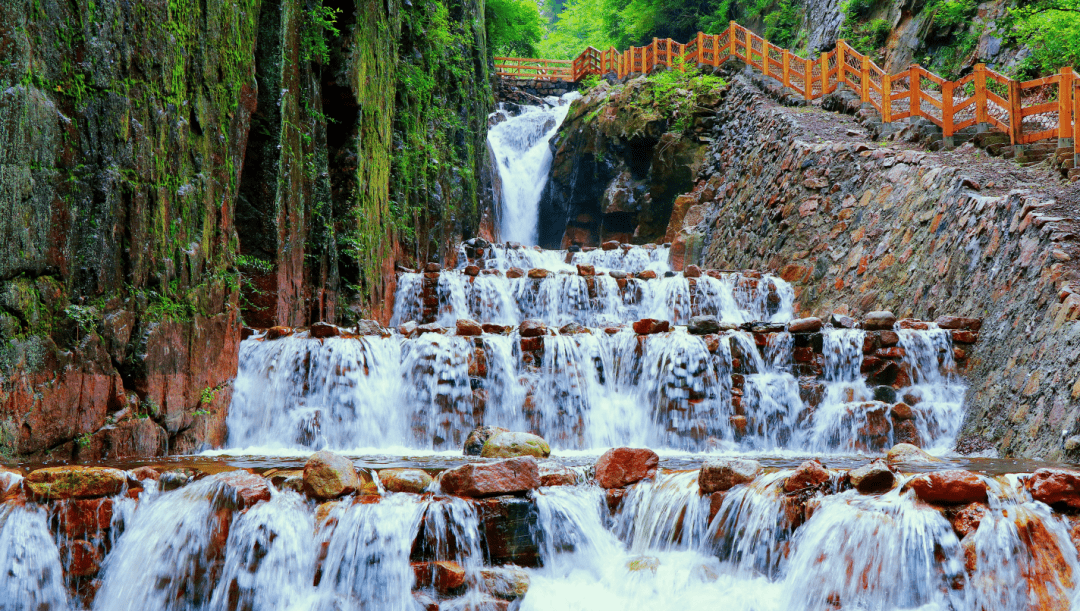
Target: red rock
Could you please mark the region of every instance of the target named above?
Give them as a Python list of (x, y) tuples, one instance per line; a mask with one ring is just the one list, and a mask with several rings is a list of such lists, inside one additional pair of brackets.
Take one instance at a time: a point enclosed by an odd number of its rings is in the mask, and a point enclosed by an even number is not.
[(577, 267), (578, 275), (588, 277), (595, 275), (595, 271), (594, 266), (586, 265), (582, 265), (578, 264)]
[(627, 489), (619, 488), (614, 489), (608, 489), (605, 493), (605, 501), (610, 512), (614, 513), (618, 510), (625, 495)]
[(505, 275), (509, 279), (513, 279), (520, 278), (525, 276), (525, 270), (516, 267), (512, 267), (507, 270)]
[(469, 319), (458, 319), (456, 322), (456, 332), (458, 336), (479, 336), (483, 334), (483, 328), (480, 323)]
[(667, 321), (660, 321), (653, 319), (642, 319), (632, 324), (633, 328), (636, 333), (640, 335), (648, 335), (667, 332), (671, 324)]
[(483, 333), (501, 334), (509, 332), (513, 328), (511, 327), (488, 323), (483, 323), (481, 326)]
[(887, 347), (896, 346), (899, 342), (899, 335), (895, 331), (889, 330), (884, 330), (880, 332), (880, 341), (882, 346)]
[(71, 559), (67, 562), (67, 574), (76, 577), (91, 577), (98, 574), (103, 557), (102, 553), (94, 543), (83, 540), (73, 540), (63, 545), (61, 551), (62, 557)]
[(522, 338), (535, 337), (539, 337), (545, 335), (547, 331), (546, 325), (540, 321), (530, 319), (522, 322), (519, 327), (519, 333)]
[(973, 331), (959, 330), (954, 330), (952, 333), (952, 338), (955, 343), (968, 344), (975, 344), (978, 340), (978, 333)]
[(457, 562), (449, 561), (411, 563), (417, 586), (425, 587), (433, 585), (438, 592), (445, 595), (452, 593), (462, 587), (465, 582), (465, 570)]
[(362, 484), (352, 461), (342, 456), (324, 450), (314, 454), (305, 462), (303, 480), (305, 493), (312, 498), (327, 500), (336, 498), (359, 491)]
[(310, 337), (315, 338), (327, 338), (340, 336), (341, 332), (337, 326), (323, 322), (317, 322), (312, 324), (309, 330)]
[(529, 270), (527, 275), (531, 279), (542, 279), (547, 277), (550, 273), (548, 270), (539, 268), (534, 268)]
[(24, 485), (31, 496), (50, 499), (89, 498), (117, 495), (127, 483), (126, 473), (118, 469), (99, 467), (63, 466), (39, 469), (32, 472), (24, 479)]
[(877, 350), (876, 355), (882, 358), (897, 358), (895, 359), (903, 358), (905, 351), (902, 347), (896, 346), (885, 348)]
[(978, 476), (968, 471), (956, 469), (938, 471), (916, 477), (908, 483), (920, 499), (933, 504), (964, 504), (976, 502), (987, 502), (987, 488), (985, 482)]
[(423, 592), (413, 591), (412, 594), (417, 605), (424, 611), (439, 611), (439, 603), (434, 598)]
[(99, 538), (103, 532), (111, 526), (113, 511), (113, 500), (109, 498), (98, 499), (71, 499), (55, 502), (54, 509), (58, 524), (62, 532), (70, 539)]
[(542, 467), (540, 471), (541, 485), (545, 487), (552, 486), (572, 486), (577, 484), (577, 474), (569, 468), (565, 467), (559, 467), (555, 468), (547, 467)]
[(480, 275), (480, 268), (475, 265), (469, 265), (464, 268), (464, 274), (468, 276), (473, 277)]
[(291, 328), (282, 326), (274, 326), (267, 330), (265, 337), (268, 340), (273, 340), (292, 335), (295, 331)]
[(619, 249), (620, 245), (620, 242), (616, 240), (611, 240), (601, 244), (601, 248), (605, 251), (609, 251)]
[(520, 341), (521, 349), (526, 352), (531, 352), (542, 351), (544, 347), (544, 337), (523, 337)]
[(788, 331), (792, 333), (810, 333), (820, 331), (823, 325), (821, 318), (811, 317), (807, 318), (795, 319), (788, 324)]
[(916, 320), (917, 319), (904, 318), (906, 319), (900, 319), (897, 323), (898, 327), (902, 329), (925, 330), (929, 329), (929, 325), (925, 322)]
[(726, 495), (726, 491), (718, 491), (710, 494), (710, 499), (709, 522), (711, 523), (722, 507), (723, 501)]
[(623, 448), (610, 449), (602, 455), (596, 464), (595, 477), (600, 486), (606, 489), (621, 488), (655, 475), (658, 466), (659, 458), (657, 454), (651, 450), (642, 448)]
[(876, 311), (867, 313), (864, 323), (864, 330), (891, 330), (896, 322), (896, 318), (891, 312), (885, 311)]
[(988, 506), (984, 503), (972, 503), (957, 507), (951, 507), (945, 510), (945, 517), (950, 521), (957, 536), (963, 538), (977, 529), (981, 522), (988, 512)]
[(648, 280), (655, 279), (657, 276), (656, 272), (652, 270), (645, 270), (636, 274), (635, 277), (639, 279)]
[(486, 464), (469, 464), (445, 471), (442, 475), (441, 486), (444, 492), (451, 495), (475, 498), (506, 494), (525, 492), (539, 487), (541, 483), (538, 466), (534, 458), (526, 456), (513, 458)]
[(851, 483), (860, 493), (869, 494), (882, 493), (892, 489), (895, 481), (895, 475), (883, 460), (879, 460), (850, 471), (848, 475)]
[(689, 278), (700, 278), (702, 274), (700, 267), (696, 265), (689, 265), (683, 270), (684, 277)]
[(958, 330), (962, 329), (966, 330), (977, 331), (981, 329), (982, 320), (978, 318), (966, 318), (947, 316), (942, 316), (937, 319), (936, 324), (943, 329)]
[[(737, 436), (743, 436), (747, 434), (748, 426), (748, 418), (744, 415), (729, 416), (729, 420)], [(733, 404), (737, 398), (739, 397), (733, 397)], [(741, 398), (740, 400), (740, 407), (741, 405)]]
[(424, 265), (424, 273), (437, 273), (441, 272), (441, 265), (434, 262), (430, 262)]
[(803, 463), (785, 480), (784, 487), (784, 492), (794, 492), (820, 485), (828, 481), (830, 476), (828, 472), (819, 460), (813, 459)]
[(155, 468), (147, 466), (141, 466), (143, 467), (138, 467), (129, 471), (129, 476), (137, 481), (142, 481), (149, 479), (156, 481), (160, 480), (160, 472)]
[(218, 476), (218, 480), (229, 487), (237, 500), (239, 509), (248, 508), (253, 506), (260, 501), (270, 501), (271, 493), (266, 478), (243, 470), (236, 470)]
[(707, 460), (700, 469), (698, 482), (699, 486), (699, 491), (703, 494), (726, 491), (735, 486), (751, 482), (759, 476), (763, 470), (761, 465), (757, 461), (745, 459), (727, 458), (715, 458)]
[(1033, 499), (1051, 505), (1063, 505), (1073, 509), (1080, 509), (1080, 472), (1070, 470), (1053, 468), (1045, 468), (1035, 471), (1025, 482), (1025, 486), (1031, 494)]
[(911, 407), (905, 403), (900, 402), (893, 405), (890, 412), (890, 416), (894, 419), (901, 420), (909, 420), (913, 419), (914, 415)]

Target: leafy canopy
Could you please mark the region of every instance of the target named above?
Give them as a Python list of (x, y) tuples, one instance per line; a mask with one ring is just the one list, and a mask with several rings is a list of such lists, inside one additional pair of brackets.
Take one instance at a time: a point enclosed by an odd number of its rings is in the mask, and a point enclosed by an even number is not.
[(488, 43), (496, 56), (536, 57), (538, 52), (537, 45), (544, 33), (544, 24), (538, 6), (534, 0), (488, 0), (485, 9), (485, 17)]

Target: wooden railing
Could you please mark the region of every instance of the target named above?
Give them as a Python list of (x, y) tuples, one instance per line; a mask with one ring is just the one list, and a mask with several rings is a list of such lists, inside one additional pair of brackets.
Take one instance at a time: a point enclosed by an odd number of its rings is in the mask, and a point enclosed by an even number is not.
[(885, 123), (912, 117), (922, 117), (938, 125), (947, 139), (958, 131), (975, 125), (1006, 132), (1015, 146), (1052, 138), (1080, 142), (1080, 79), (1067, 67), (1050, 77), (1023, 82), (1010, 79), (979, 63), (971, 74), (951, 82), (916, 65), (892, 76), (840, 39), (836, 48), (813, 59), (804, 58), (774, 44), (732, 21), (721, 34), (699, 34), (685, 45), (669, 39), (653, 39), (652, 44), (620, 52), (613, 48), (602, 51), (590, 46), (572, 61), (496, 57), (496, 73), (503, 78), (578, 81), (590, 74), (615, 74), (618, 78), (650, 72), (658, 66), (676, 68), (718, 66), (732, 56), (783, 83), (785, 87), (810, 100), (825, 96), (845, 84), (878, 110)]

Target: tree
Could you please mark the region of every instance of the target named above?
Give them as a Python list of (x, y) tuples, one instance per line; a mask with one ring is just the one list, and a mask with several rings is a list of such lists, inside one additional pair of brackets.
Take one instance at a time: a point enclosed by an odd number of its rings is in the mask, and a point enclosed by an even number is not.
[(488, 0), (485, 9), (485, 16), (488, 42), (495, 55), (525, 57), (535, 57), (537, 53), (537, 44), (543, 36), (544, 24), (538, 6), (534, 0)]

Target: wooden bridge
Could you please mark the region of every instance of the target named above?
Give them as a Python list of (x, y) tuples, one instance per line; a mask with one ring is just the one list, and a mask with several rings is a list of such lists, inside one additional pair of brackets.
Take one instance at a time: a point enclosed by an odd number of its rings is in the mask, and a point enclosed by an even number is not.
[(654, 38), (651, 44), (622, 51), (589, 47), (573, 60), (555, 60), (496, 57), (496, 73), (503, 78), (529, 80), (556, 80), (577, 82), (589, 74), (623, 77), (649, 73), (658, 66), (676, 68), (716, 66), (733, 57), (782, 82), (785, 87), (811, 101), (835, 91), (842, 83), (861, 95), (862, 102), (872, 104), (886, 123), (913, 117), (923, 117), (940, 127), (948, 143), (956, 132), (972, 126), (985, 127), (1007, 133), (1015, 146), (1057, 137), (1060, 147), (1072, 147), (1080, 137), (1080, 81), (1069, 67), (1052, 76), (1023, 82), (1009, 78), (979, 63), (970, 75), (951, 82), (917, 65), (891, 75), (840, 39), (835, 50), (807, 59), (771, 43), (734, 22), (721, 34), (699, 34), (688, 43)]

